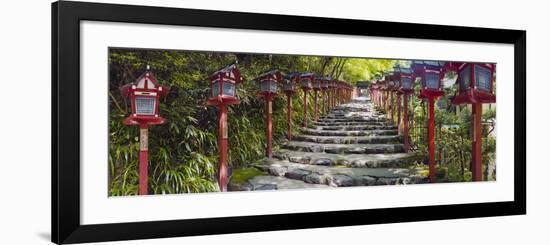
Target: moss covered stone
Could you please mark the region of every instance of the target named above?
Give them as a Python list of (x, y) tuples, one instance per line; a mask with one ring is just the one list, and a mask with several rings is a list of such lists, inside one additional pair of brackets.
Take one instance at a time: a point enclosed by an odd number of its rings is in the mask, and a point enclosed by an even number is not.
[(242, 184), (254, 177), (257, 176), (267, 175), (267, 174), (255, 168), (250, 167), (248, 168), (244, 168), (236, 169), (234, 170), (230, 181), (235, 184)]

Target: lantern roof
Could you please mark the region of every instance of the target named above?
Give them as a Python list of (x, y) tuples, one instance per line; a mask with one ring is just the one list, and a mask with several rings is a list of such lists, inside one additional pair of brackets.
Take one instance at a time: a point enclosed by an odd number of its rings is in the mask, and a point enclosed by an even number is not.
[(303, 73), (302, 72), (301, 77), (308, 77), (313, 78), (314, 77), (314, 73), (310, 72), (305, 72), (307, 73)]
[(411, 67), (415, 72), (419, 72), (419, 73), (424, 71), (427, 69), (435, 70), (439, 70), (442, 69), (445, 64), (445, 62), (439, 61), (428, 61), (418, 60), (414, 60), (411, 65)]
[[(141, 88), (142, 87), (155, 88), (159, 86), (158, 80), (156, 78), (153, 73), (153, 72), (148, 70), (138, 77), (135, 82), (136, 86)], [(151, 84), (152, 82), (154, 86), (150, 86)]]
[(278, 81), (276, 82), (280, 82), (282, 79), (284, 75), (282, 72), (277, 69), (273, 69), (268, 71), (267, 71), (258, 76), (255, 80), (256, 80), (259, 82), (263, 79), (272, 79)]
[(289, 72), (291, 73), (287, 73), (283, 76), (287, 79), (289, 79), (289, 80), (297, 77), (298, 79), (301, 75), (301, 73), (299, 72)]
[(209, 80), (213, 80), (222, 77), (236, 82), (237, 83), (243, 82), (245, 80), (244, 79), (241, 75), (236, 63), (233, 63), (218, 70), (209, 76)]
[(413, 71), (412, 71), (411, 67), (405, 67), (399, 64), (396, 64), (394, 67), (394, 71), (396, 74), (397, 75), (411, 75)]
[(169, 87), (162, 86), (160, 85), (153, 72), (149, 70), (149, 66), (146, 71), (142, 74), (132, 83), (127, 84), (123, 85), (120, 89), (121, 93), (124, 97), (128, 97), (132, 91), (136, 89), (149, 90), (155, 90), (161, 95), (167, 95), (169, 91)]

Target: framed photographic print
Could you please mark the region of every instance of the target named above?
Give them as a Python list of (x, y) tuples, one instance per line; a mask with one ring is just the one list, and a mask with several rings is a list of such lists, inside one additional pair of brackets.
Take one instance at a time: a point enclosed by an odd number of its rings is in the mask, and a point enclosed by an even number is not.
[(526, 214), (525, 120), (526, 31), (467, 27), (247, 13), (62, 1), (52, 4), (52, 242), (73, 243), (340, 226)]

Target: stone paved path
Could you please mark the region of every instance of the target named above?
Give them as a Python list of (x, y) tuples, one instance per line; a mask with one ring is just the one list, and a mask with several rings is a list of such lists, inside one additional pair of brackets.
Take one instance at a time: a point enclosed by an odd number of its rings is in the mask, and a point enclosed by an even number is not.
[(418, 159), (414, 153), (406, 153), (403, 148), (402, 139), (395, 125), (388, 121), (383, 114), (377, 111), (369, 100), (363, 97), (337, 107), (333, 111), (310, 126), (301, 130), (302, 134), (293, 136), (292, 141), (283, 144), (280, 151), (274, 152), (273, 159), (265, 159), (261, 165), (257, 166), (272, 176), (257, 176), (249, 180), (246, 186), (247, 190), (285, 189), (302, 188), (315, 188), (349, 186), (386, 185), (423, 183), (427, 181), (425, 177), (417, 173), (414, 168), (408, 167)]

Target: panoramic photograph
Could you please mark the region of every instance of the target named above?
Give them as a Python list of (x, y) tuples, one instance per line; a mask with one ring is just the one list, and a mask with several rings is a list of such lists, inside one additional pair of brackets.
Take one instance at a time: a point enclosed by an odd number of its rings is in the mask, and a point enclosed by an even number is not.
[(109, 83), (108, 196), (123, 196), (248, 191), (273, 191), (316, 188), (348, 188), (378, 186), (496, 181), (496, 64), (492, 63), (418, 59), (411, 57), (392, 59), (381, 57), (350, 57), (149, 49), (110, 47), (108, 54)]

